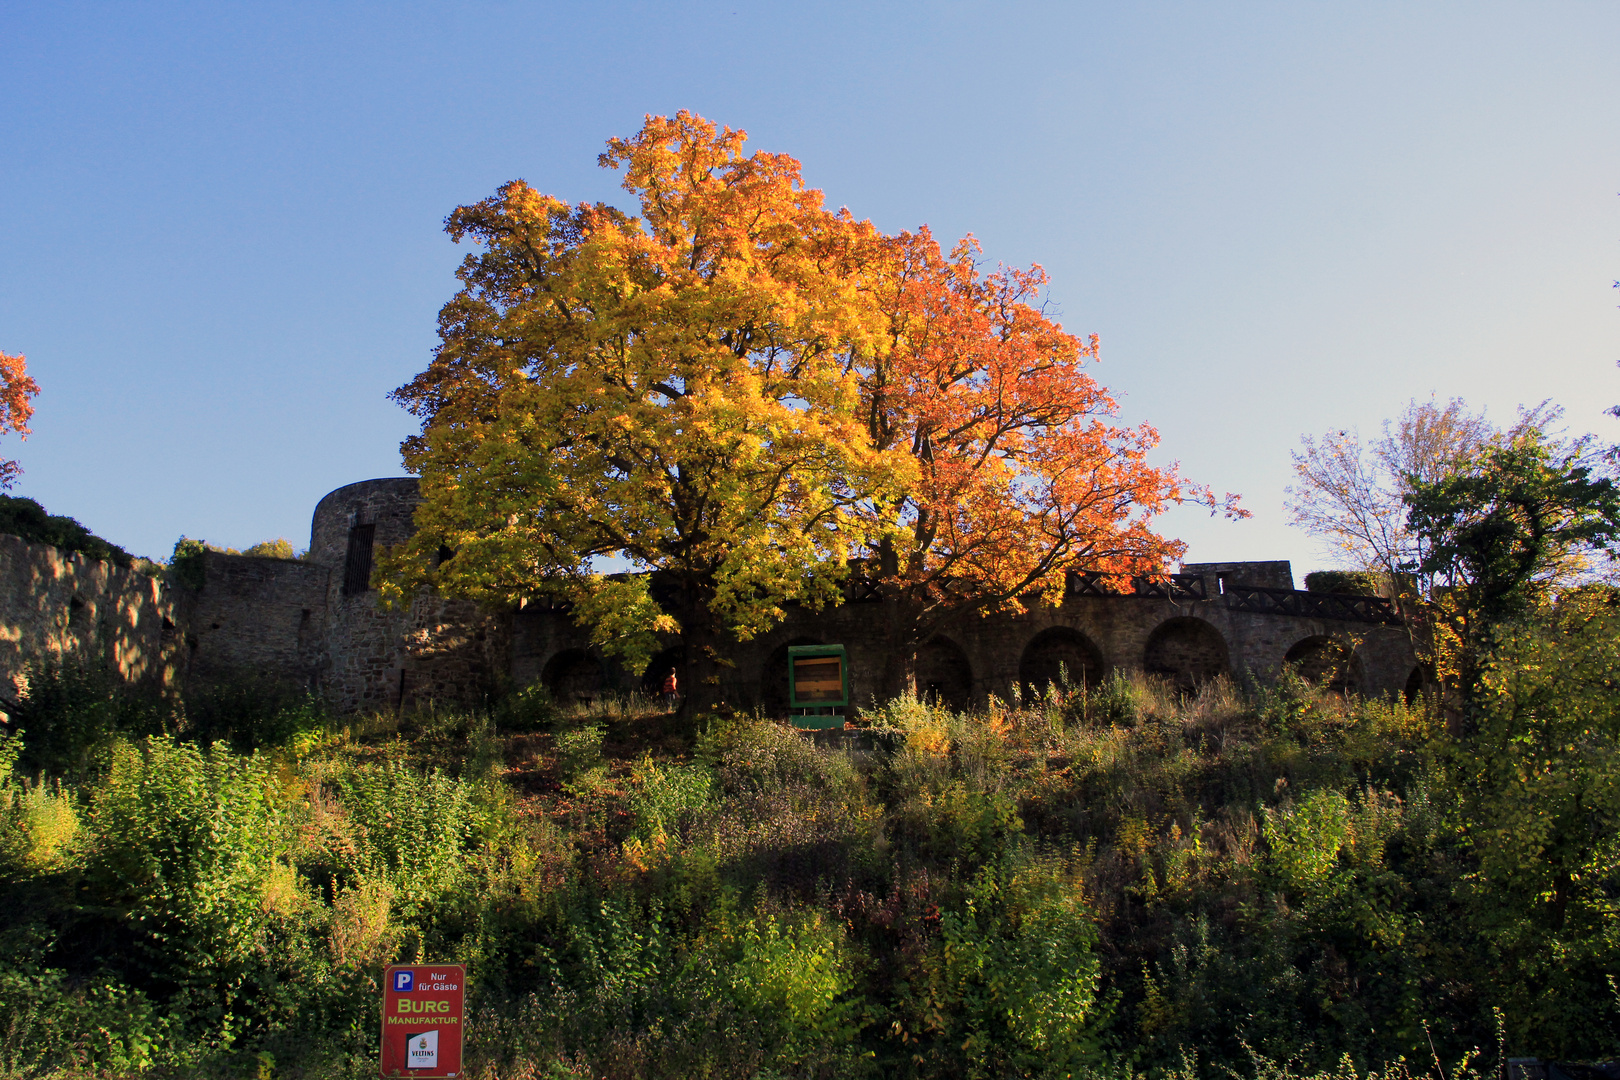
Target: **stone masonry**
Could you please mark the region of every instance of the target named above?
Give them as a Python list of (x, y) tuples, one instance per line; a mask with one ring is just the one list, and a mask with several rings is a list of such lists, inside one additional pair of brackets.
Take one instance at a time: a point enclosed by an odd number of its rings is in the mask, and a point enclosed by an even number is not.
[(0, 535), (0, 702), (14, 700), (22, 686), (28, 664), (39, 662), (67, 662), (103, 664), (123, 680), (134, 681), (172, 679), (177, 658), (176, 611), (160, 580), (135, 568), (128, 569), (42, 544), (32, 544), (14, 536)]
[[(300, 561), (206, 553), (201, 589), (166, 588), (153, 578), (0, 536), (0, 674), (15, 677), (32, 656), (104, 654), (124, 677), (171, 676), (177, 668), (195, 680), (246, 674), (308, 687), (342, 713), (478, 703), (507, 688), (541, 682), (562, 698), (588, 698), (608, 691), (653, 690), (670, 667), (683, 668), (676, 640), (643, 671), (626, 671), (595, 651), (564, 609), (544, 603), (493, 611), (470, 602), (421, 595), (396, 610), (381, 609), (369, 581), (374, 553), (409, 537), (419, 496), (414, 477), (353, 483), (329, 493), (315, 508), (309, 551)], [(1113, 595), (1084, 575), (1072, 576), (1070, 593), (1059, 607), (1034, 607), (1020, 615), (967, 616), (946, 627), (919, 650), (918, 689), (960, 707), (1062, 679), (1095, 681), (1113, 670), (1146, 670), (1188, 688), (1219, 674), (1247, 683), (1273, 678), (1285, 663), (1367, 696), (1408, 692), (1419, 677), (1407, 634), (1376, 598), (1328, 597), (1296, 591), (1287, 561), (1185, 565), (1170, 582), (1139, 583), (1134, 594)], [(786, 652), (791, 645), (838, 643), (849, 649), (853, 697), (862, 705), (874, 699), (882, 666), (883, 603), (853, 601), (819, 612), (794, 607), (773, 631), (737, 646), (722, 694), (738, 706), (786, 712)]]

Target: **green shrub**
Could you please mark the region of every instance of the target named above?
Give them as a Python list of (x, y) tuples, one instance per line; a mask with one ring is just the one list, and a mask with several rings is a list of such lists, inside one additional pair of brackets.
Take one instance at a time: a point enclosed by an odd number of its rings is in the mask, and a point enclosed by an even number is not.
[(205, 554), (209, 549), (205, 542), (181, 536), (175, 543), (168, 565), (170, 578), (182, 587), (194, 591), (202, 589), (206, 582)]
[(697, 814), (713, 805), (717, 779), (712, 770), (700, 764), (672, 763), (660, 765), (646, 755), (632, 773), (633, 790), (628, 804), (634, 822), (630, 835), (643, 840), (673, 836)]
[(5, 1018), (0, 1020), (0, 1074), (9, 1077), (48, 1077), (64, 1075), (133, 1076), (142, 1074), (158, 1062), (174, 1028), (146, 995), (104, 975), (88, 980), (70, 980), (61, 971), (27, 972), (0, 966), (0, 1000), (5, 1002)]
[(333, 782), (342, 804), (359, 831), (359, 862), (366, 876), (388, 881), (395, 893), (397, 904), (413, 909), (439, 901), (468, 882), (473, 869), (471, 855), (485, 837), (490, 824), (486, 810), (481, 806), (473, 784), (436, 771), (423, 773), (391, 762), (348, 772)]
[(0, 784), (0, 873), (27, 875), (47, 873), (60, 869), (70, 857), (81, 837), (81, 814), (72, 789), (64, 791), (59, 781), (32, 781), (22, 778)]
[(122, 683), (97, 664), (71, 660), (47, 660), (30, 663), (24, 671), (25, 689), (12, 719), (16, 729), (28, 732), (17, 766), (22, 772), (67, 776), (83, 774), (116, 736), (140, 737), (160, 733), (174, 726), (172, 704), (157, 687)]
[(299, 558), (299, 553), (295, 551), (293, 544), (285, 538), (278, 538), (250, 545), (240, 553), (245, 556), (274, 558), (286, 560), (295, 560)]
[(1026, 1075), (1033, 1069), (1060, 1071), (1082, 1067), (1096, 1052), (1095, 1025), (1101, 965), (1095, 953), (1098, 937), (1095, 923), (1060, 862), (1011, 860), (983, 868), (964, 886), (962, 898), (939, 913), (939, 935), (923, 963), (926, 994), (914, 1003), (925, 1008), (906, 1021), (934, 1037), (946, 1071), (980, 1075)]
[(1141, 715), (1144, 693), (1140, 678), (1134, 679), (1126, 673), (1117, 670), (1095, 683), (1083, 684), (1065, 699), (1063, 714), (1066, 722), (1098, 726), (1127, 726), (1136, 722)]
[(0, 495), (0, 532), (16, 536), (33, 543), (50, 544), (62, 550), (80, 553), (90, 558), (128, 568), (135, 564), (135, 559), (127, 551), (93, 534), (73, 518), (48, 514), (38, 502), (29, 498)]
[(850, 993), (856, 985), (841, 928), (814, 910), (790, 916), (767, 912), (723, 928), (721, 947), (728, 961), (724, 977), (729, 993), (738, 1006), (775, 1035), (780, 1047), (775, 1065), (792, 1067), (834, 1045), (848, 1042), (856, 1033), (863, 1003)]
[(600, 724), (587, 724), (581, 727), (561, 732), (556, 737), (559, 765), (565, 787), (570, 791), (589, 792), (604, 783), (607, 773), (602, 751), (605, 728)]
[[(1353, 1080), (1340, 1062), (1430, 1058), (1425, 1019), (1445, 1060), (1495, 1037), (1490, 1005), (1503, 1000), (1509, 1052), (1608, 1052), (1612, 1005), (1601, 976), (1614, 968), (1614, 655), (1611, 629), (1503, 638), (1475, 740), (1463, 747), (1423, 710), (1326, 694), (1290, 675), (1246, 698), (1224, 683), (1185, 697), (1137, 676), (967, 716), (910, 698), (873, 707), (884, 750), (863, 754), (823, 749), (784, 724), (718, 718), (697, 737), (648, 724), (624, 702), (568, 709), (554, 735), (441, 710), (371, 734), (356, 726), (291, 754), (126, 738), (119, 700), (58, 685), (59, 714), (90, 711), (91, 766), (39, 783), (3, 766), (27, 758), (32, 731), (0, 741), (0, 998), (30, 1029), (0, 1026), (0, 1069), (160, 1075), (362, 1075), (375, 1042), (376, 970), (395, 959), (455, 959), (470, 964), (470, 1074), (608, 1077), (1079, 1076), (1211, 1080), (1232, 1074)], [(267, 747), (276, 696), (237, 689), (206, 702), (194, 691), (185, 730)]]
[(558, 711), (555, 701), (549, 691), (543, 684), (535, 683), (508, 693), (497, 702), (494, 712), (494, 719), (499, 728), (516, 731), (548, 729), (557, 721)]
[(269, 769), (261, 759), (240, 757), (219, 743), (207, 751), (160, 736), (135, 744), (120, 741), (112, 747), (106, 779), (92, 792), (86, 884), (101, 903), (126, 911), (140, 930), (135, 939), (141, 966), (149, 973), (223, 1007), (241, 990), (248, 968), (258, 960), (267, 927), (266, 892), (287, 852), (289, 839)]
[(223, 739), (245, 753), (262, 748), (287, 747), (306, 750), (324, 735), (334, 722), (323, 703), (310, 692), (276, 680), (246, 674), (191, 684), (184, 695), (184, 735), (205, 745)]
[(1315, 593), (1329, 593), (1364, 596), (1387, 595), (1386, 576), (1373, 571), (1325, 570), (1308, 573), (1305, 577), (1306, 590)]

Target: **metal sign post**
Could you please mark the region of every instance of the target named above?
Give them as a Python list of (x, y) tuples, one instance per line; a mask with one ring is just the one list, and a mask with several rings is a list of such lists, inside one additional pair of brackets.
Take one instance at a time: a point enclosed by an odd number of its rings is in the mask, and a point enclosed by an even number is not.
[(814, 646), (793, 646), (788, 648), (789, 702), (793, 712), (792, 721), (796, 727), (813, 729), (838, 728), (843, 726), (845, 719), (843, 714), (850, 705), (849, 672), (846, 651), (843, 645), (818, 645)]
[(380, 1077), (455, 1078), (462, 1074), (465, 968), (460, 965), (414, 965), (387, 967), (384, 974)]

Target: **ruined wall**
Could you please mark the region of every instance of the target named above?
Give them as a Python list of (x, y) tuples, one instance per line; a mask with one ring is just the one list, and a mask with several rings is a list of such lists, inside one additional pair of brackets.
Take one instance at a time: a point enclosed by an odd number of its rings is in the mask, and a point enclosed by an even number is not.
[(30, 661), (63, 660), (102, 664), (125, 680), (172, 679), (177, 649), (173, 604), (161, 581), (143, 572), (0, 534), (0, 698), (14, 699), (19, 678)]
[[(919, 687), (957, 705), (1012, 695), (1019, 686), (1044, 683), (1059, 665), (1074, 678), (1100, 678), (1112, 670), (1148, 670), (1188, 686), (1220, 672), (1248, 685), (1275, 677), (1290, 655), (1332, 639), (1355, 656), (1342, 684), (1367, 695), (1401, 691), (1415, 663), (1403, 628), (1238, 609), (1223, 589), (1236, 585), (1291, 591), (1294, 579), (1288, 561), (1187, 564), (1182, 573), (1203, 577), (1205, 598), (1071, 595), (1058, 608), (1036, 608), (1018, 616), (967, 616), (948, 626), (918, 656)], [(329, 568), (325, 598), (325, 664), (318, 681), (330, 704), (345, 711), (475, 702), (504, 685), (546, 683), (565, 697), (592, 697), (604, 691), (654, 688), (669, 666), (681, 666), (676, 640), (644, 671), (625, 671), (593, 649), (567, 612), (541, 604), (494, 612), (466, 602), (419, 595), (406, 609), (382, 611), (365, 575), (372, 553), (409, 537), (419, 496), (415, 478), (364, 481), (338, 489), (322, 499), (314, 514), (309, 561)], [(734, 650), (735, 667), (723, 674), (723, 694), (733, 703), (786, 711), (786, 649), (798, 644), (841, 643), (849, 649), (854, 700), (867, 704), (881, 694), (888, 604), (854, 603), (820, 612), (791, 607), (782, 625)]]
[(467, 601), (418, 596), (409, 605), (388, 611), (379, 606), (377, 592), (370, 587), (369, 573), (375, 553), (406, 540), (413, 530), (413, 514), (420, 500), (416, 478), (386, 478), (347, 485), (328, 494), (315, 508), (308, 560), (331, 568), (326, 588), (326, 665), (319, 680), (322, 694), (334, 708), (345, 712), (480, 702), (507, 678), (511, 620)]
[[(1250, 686), (1275, 678), (1292, 651), (1326, 639), (1339, 643), (1355, 657), (1341, 684), (1367, 697), (1402, 691), (1416, 662), (1403, 627), (1236, 610), (1211, 587), (1205, 600), (1170, 600), (1129, 596), (1069, 596), (1059, 608), (1036, 607), (1021, 615), (968, 616), (948, 625), (918, 654), (918, 688), (953, 704), (983, 703), (991, 694), (1008, 700), (1018, 687), (1048, 682), (1059, 660), (1072, 679), (1099, 678), (1114, 670), (1147, 670), (1187, 687), (1218, 673)], [(848, 648), (853, 699), (862, 706), (881, 696), (886, 604), (857, 603), (818, 612), (793, 607), (779, 626), (734, 650), (735, 667), (722, 677), (725, 699), (742, 706), (762, 704), (772, 712), (786, 712), (786, 656), (790, 645), (838, 643)], [(566, 615), (535, 608), (520, 615), (513, 675), (516, 684), (567, 680), (578, 656), (590, 653), (588, 643)], [(1287, 562), (1219, 565), (1231, 583), (1279, 588), (1292, 579)], [(615, 673), (610, 665), (601, 665), (600, 686), (630, 690), (642, 684), (640, 673)], [(584, 683), (573, 675), (570, 692)], [(670, 662), (667, 655), (654, 662), (654, 668)]]
[(1270, 561), (1211, 563), (1191, 563), (1182, 565), (1182, 573), (1202, 576), (1205, 580), (1206, 595), (1212, 597), (1220, 594), (1224, 585), (1242, 585), (1291, 590), (1295, 589), (1290, 561), (1285, 560)]
[(203, 582), (199, 590), (179, 590), (179, 606), (186, 645), (188, 678), (208, 680), (253, 675), (315, 690), (325, 663), (326, 606), (331, 568), (305, 561), (227, 554), (209, 551), (202, 554)]

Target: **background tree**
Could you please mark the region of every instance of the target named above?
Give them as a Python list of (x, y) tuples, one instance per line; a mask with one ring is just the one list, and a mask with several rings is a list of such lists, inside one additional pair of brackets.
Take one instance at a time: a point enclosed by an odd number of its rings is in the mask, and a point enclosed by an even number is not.
[[(0, 431), (12, 430), (25, 440), (31, 432), (27, 424), (34, 411), (31, 399), (39, 393), (39, 386), (26, 372), (24, 355), (10, 355), (0, 352)], [(0, 460), (0, 489), (10, 489), (22, 471), (16, 460)]]
[[(1032, 600), (1061, 603), (1068, 570), (1093, 570), (1118, 579), (1164, 572), (1185, 546), (1151, 531), (1150, 519), (1168, 505), (1189, 499), (1215, 505), (1209, 490), (1185, 483), (1174, 465), (1156, 469), (1145, 460), (1158, 438), (1151, 426), (1115, 427), (1116, 403), (1083, 369), (1097, 357), (1097, 340), (1074, 337), (1036, 305), (1048, 279), (1039, 266), (982, 273), (972, 237), (958, 243), (947, 259), (927, 229), (893, 238), (882, 300), (889, 318), (889, 341), (862, 371), (863, 406), (872, 443), (879, 451), (904, 453), (916, 463), (909, 482), (864, 504), (882, 538), (869, 565), (888, 601), (888, 691), (914, 688), (915, 654), (943, 621), (967, 611), (1016, 610)], [(1230, 494), (1223, 505), (1240, 515)]]
[(1407, 568), (1416, 572), (1439, 674), (1467, 699), (1474, 693), (1481, 667), (1501, 628), (1549, 613), (1559, 593), (1608, 568), (1620, 536), (1620, 496), (1612, 466), (1590, 438), (1564, 440), (1532, 427), (1489, 442), (1469, 470), (1431, 481), (1412, 477), (1404, 501), (1408, 509), (1407, 528), (1417, 542), (1414, 561)]
[(1363, 444), (1358, 432), (1341, 430), (1319, 437), (1303, 436), (1301, 450), (1292, 454), (1296, 482), (1287, 488), (1287, 507), (1291, 522), (1318, 538), (1331, 556), (1358, 570), (1374, 571), (1394, 583), (1405, 564), (1421, 559), (1420, 540), (1407, 528), (1404, 498), (1414, 481), (1434, 483), (1465, 470), (1498, 430), (1482, 416), (1470, 412), (1462, 400), (1455, 397), (1442, 406), (1433, 401), (1411, 402), (1396, 420), (1384, 422), (1381, 438)]
[(1479, 414), (1472, 413), (1461, 398), (1453, 398), (1445, 403), (1412, 401), (1394, 421), (1385, 421), (1380, 438), (1364, 444), (1358, 432), (1339, 430), (1318, 438), (1304, 436), (1301, 450), (1292, 455), (1296, 481), (1287, 488), (1287, 507), (1291, 521), (1319, 539), (1327, 553), (1357, 569), (1375, 573), (1402, 616), (1412, 643), (1431, 680), (1443, 663), (1430, 611), (1427, 580), (1420, 582), (1413, 573), (1427, 559), (1429, 536), (1409, 526), (1407, 501), (1416, 485), (1435, 484), (1473, 471), (1486, 447), (1503, 438), (1514, 438), (1545, 426), (1558, 415), (1545, 404), (1523, 412), (1506, 435)]
[[(821, 193), (803, 186), (798, 162), (784, 155), (741, 153), (745, 135), (683, 112), (673, 119), (650, 116), (635, 139), (611, 140), (600, 164), (625, 169), (624, 185), (640, 202), (638, 218), (603, 205), (572, 207), (514, 180), (482, 203), (457, 209), (446, 222), (451, 236), (481, 244), (458, 271), (464, 287), (440, 312), (441, 343), (429, 368), (393, 395), (424, 423), (402, 449), (424, 495), (413, 540), (381, 561), (386, 594), (396, 598), (424, 583), (463, 595), (513, 602), (550, 589), (571, 598), (598, 646), (641, 663), (656, 647), (655, 634), (679, 631), (687, 648), (689, 697), (698, 708), (713, 703), (726, 639), (751, 637), (780, 618), (782, 603), (834, 601), (847, 561), (867, 540), (866, 523), (850, 512), (856, 500), (904, 477), (904, 466), (872, 453), (856, 413), (859, 392), (850, 357), (880, 350), (884, 321), (863, 269), (880, 249), (872, 226), (824, 207)], [(596, 571), (603, 557), (652, 574), (606, 576)]]

